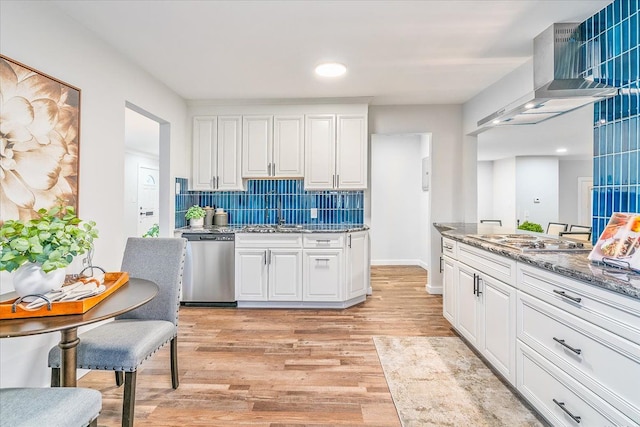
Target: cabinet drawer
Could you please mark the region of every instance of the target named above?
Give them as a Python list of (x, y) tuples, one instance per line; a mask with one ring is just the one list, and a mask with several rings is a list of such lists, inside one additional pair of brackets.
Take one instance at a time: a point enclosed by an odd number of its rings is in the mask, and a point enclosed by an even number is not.
[(344, 244), (344, 233), (315, 233), (311, 234), (305, 234), (303, 238), (303, 244), (304, 248), (343, 248)]
[(523, 291), (578, 317), (625, 338), (640, 346), (640, 301), (582, 282), (529, 266), (518, 264), (518, 289)]
[(483, 249), (479, 249), (469, 245), (463, 244), (457, 244), (457, 260), (475, 268), (481, 272), (489, 275), (510, 285), (515, 286), (516, 280), (516, 261), (508, 258), (493, 254)]
[(302, 235), (298, 233), (236, 233), (235, 247), (255, 247), (278, 248), (302, 248)]
[(640, 382), (640, 346), (611, 333), (522, 292), (517, 293), (517, 335), (520, 340), (545, 357), (616, 408), (635, 419), (640, 419), (640, 394), (637, 389)]
[(599, 398), (564, 372), (524, 344), (518, 341), (517, 348), (518, 383), (517, 389), (541, 414), (555, 426), (585, 426), (589, 427), (618, 426), (639, 426), (637, 424)]
[(445, 255), (449, 256), (454, 259), (457, 259), (457, 242), (454, 240), (444, 237), (442, 239), (442, 253)]

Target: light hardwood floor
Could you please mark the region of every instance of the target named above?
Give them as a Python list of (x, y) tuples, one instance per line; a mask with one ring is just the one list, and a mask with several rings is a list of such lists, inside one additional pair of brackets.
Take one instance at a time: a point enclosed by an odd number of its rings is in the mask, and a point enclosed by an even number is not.
[[(442, 298), (425, 293), (426, 271), (418, 267), (385, 266), (372, 268), (373, 294), (363, 303), (345, 310), (308, 310), (201, 308), (181, 307), (179, 323), (179, 353), (180, 387), (173, 391), (170, 381), (168, 348), (164, 348), (142, 365), (137, 377), (135, 426), (320, 426), (337, 425), (396, 426), (400, 425), (371, 336), (454, 336), (449, 324), (442, 316)], [(115, 386), (113, 372), (93, 371), (79, 380), (79, 385), (100, 390), (103, 395), (103, 410), (99, 420), (99, 426), (120, 426), (122, 389)]]

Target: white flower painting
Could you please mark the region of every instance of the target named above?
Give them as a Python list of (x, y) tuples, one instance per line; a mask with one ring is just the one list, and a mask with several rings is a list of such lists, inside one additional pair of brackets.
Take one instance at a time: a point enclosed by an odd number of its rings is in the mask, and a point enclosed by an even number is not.
[(80, 90), (5, 57), (0, 54), (0, 224), (9, 219), (28, 220), (37, 216), (37, 210), (58, 205), (78, 207), (79, 132), (80, 100)]

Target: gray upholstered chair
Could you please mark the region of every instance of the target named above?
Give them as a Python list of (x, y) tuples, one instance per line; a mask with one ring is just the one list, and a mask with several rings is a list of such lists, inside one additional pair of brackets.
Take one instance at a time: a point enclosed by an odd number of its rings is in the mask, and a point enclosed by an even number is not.
[[(77, 367), (86, 369), (109, 370), (116, 371), (116, 385), (122, 385), (122, 372), (124, 372), (124, 390), (122, 426), (133, 426), (134, 415), (136, 374), (139, 365), (167, 343), (171, 342), (171, 369), (172, 385), (175, 390), (178, 386), (177, 334), (179, 299), (186, 249), (186, 240), (181, 238), (129, 238), (125, 249), (121, 270), (129, 273), (129, 277), (146, 279), (155, 282), (160, 288), (158, 295), (148, 303), (130, 312), (117, 317), (114, 321), (104, 324), (79, 335), (80, 342), (77, 348)], [(60, 349), (54, 346), (49, 353), (49, 365), (52, 369), (52, 386), (59, 385), (60, 371)]]
[(5, 388), (0, 390), (0, 427), (30, 427), (34, 426), (59, 427), (97, 427), (97, 419), (102, 407), (102, 397), (99, 391), (83, 388)]

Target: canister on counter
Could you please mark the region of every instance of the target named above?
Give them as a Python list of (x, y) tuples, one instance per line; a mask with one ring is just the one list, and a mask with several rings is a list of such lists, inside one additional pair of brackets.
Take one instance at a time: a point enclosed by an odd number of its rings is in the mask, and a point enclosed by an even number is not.
[(227, 226), (228, 224), (228, 213), (223, 211), (223, 209), (219, 208), (218, 208), (213, 216), (213, 225), (220, 226)]
[(204, 208), (205, 210), (204, 226), (212, 226), (214, 217), (215, 209), (211, 207), (207, 206)]

